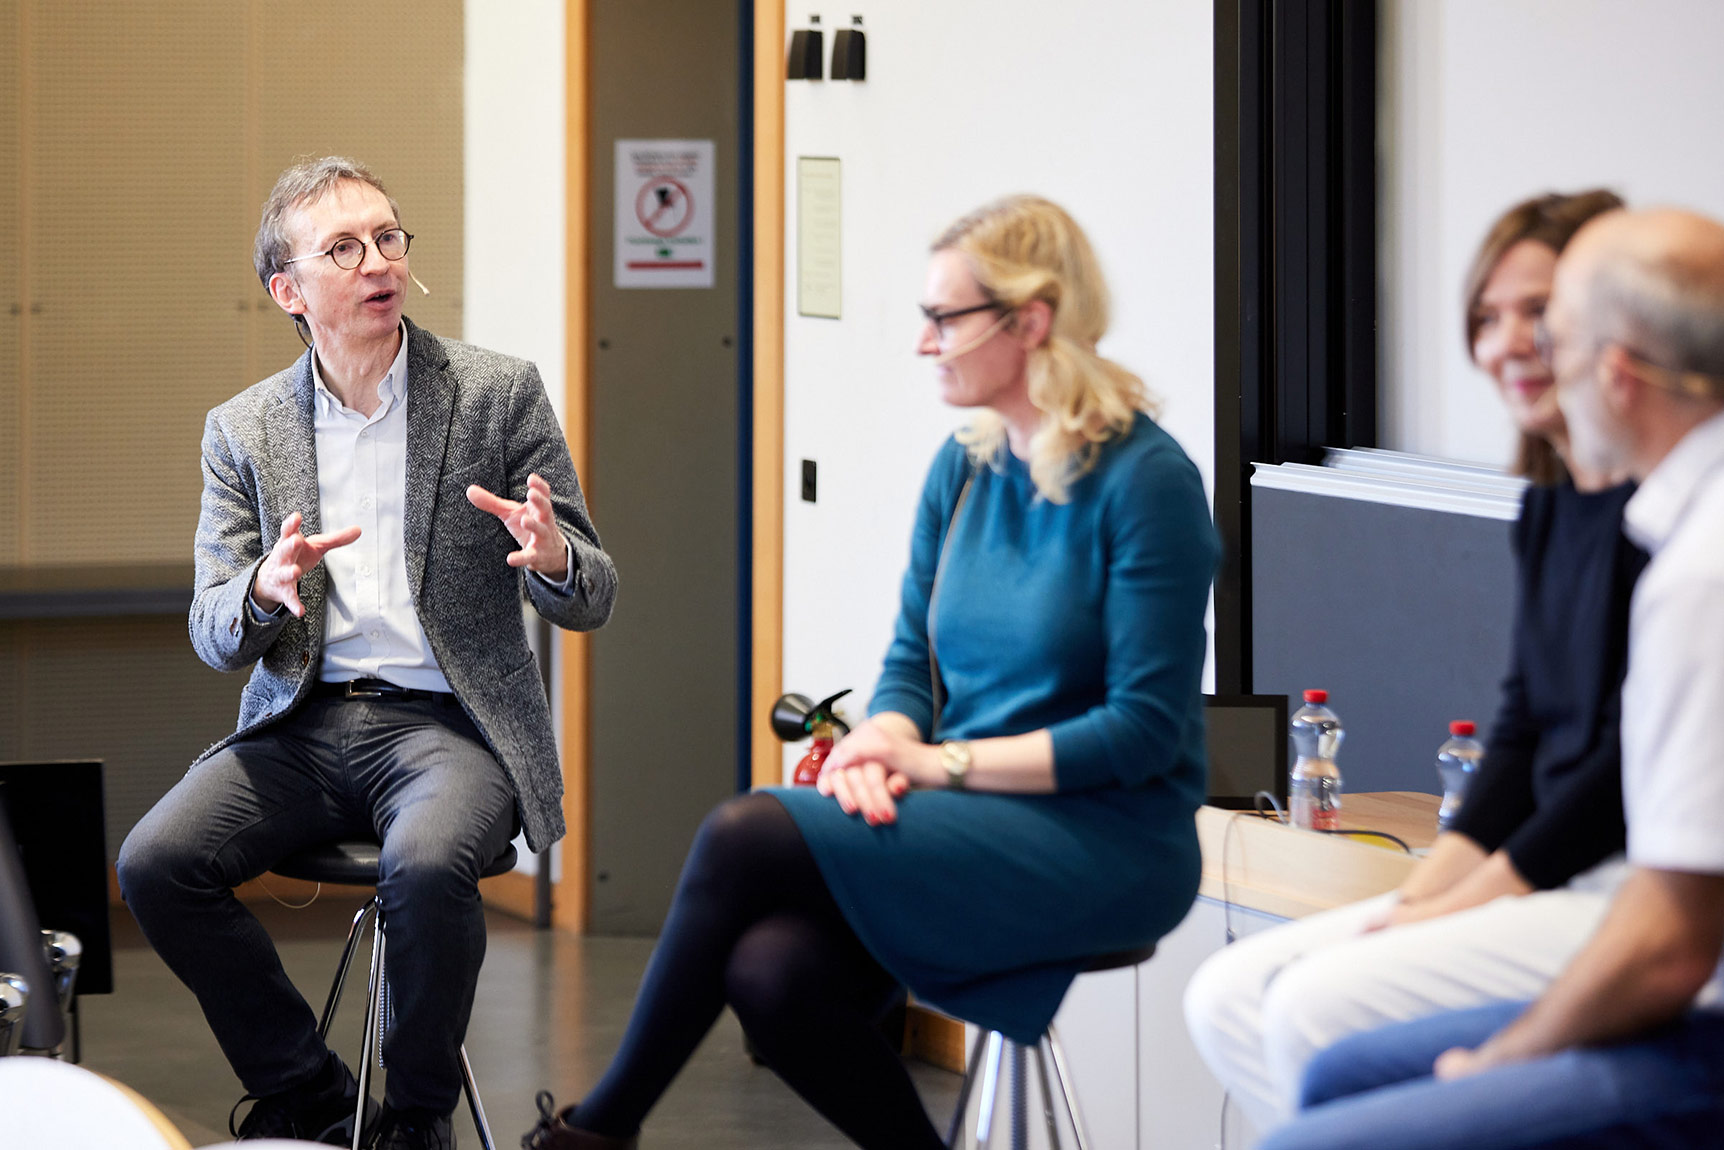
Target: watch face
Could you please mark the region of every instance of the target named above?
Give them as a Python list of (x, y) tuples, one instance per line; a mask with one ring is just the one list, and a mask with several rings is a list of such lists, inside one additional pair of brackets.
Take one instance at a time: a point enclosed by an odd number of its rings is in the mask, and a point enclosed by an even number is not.
[(949, 776), (949, 780), (955, 784), (959, 782), (970, 767), (972, 759), (970, 744), (958, 740), (940, 744), (940, 758)]

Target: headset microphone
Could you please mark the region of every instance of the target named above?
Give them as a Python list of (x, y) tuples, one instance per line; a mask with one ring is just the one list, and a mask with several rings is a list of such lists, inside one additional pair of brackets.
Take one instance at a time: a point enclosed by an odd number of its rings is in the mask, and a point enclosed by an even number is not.
[(410, 270), (409, 275), (410, 278), (423, 294), (429, 296), (430, 291)]
[(1011, 317), (1012, 313), (1008, 311), (994, 323), (973, 339), (957, 347), (941, 353), (932, 358), (932, 363), (938, 365), (945, 364), (970, 353), (989, 341), (994, 335), (998, 333)]

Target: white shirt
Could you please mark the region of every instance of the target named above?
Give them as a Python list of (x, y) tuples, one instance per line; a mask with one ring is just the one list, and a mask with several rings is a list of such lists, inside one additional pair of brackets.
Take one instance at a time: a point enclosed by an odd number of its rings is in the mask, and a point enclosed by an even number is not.
[(378, 388), (379, 405), (369, 418), (343, 405), (323, 383), (317, 358), (313, 355), (314, 419), (321, 526), (325, 533), (357, 525), (362, 533), (354, 543), (328, 551), (322, 560), (328, 575), (320, 679), (338, 682), (360, 677), (379, 678), (407, 688), (443, 692), (451, 690), (431, 650), (414, 608), (405, 563), (407, 340), (403, 326), (400, 349)]
[(1724, 413), (1691, 430), (1653, 470), (1624, 509), (1624, 530), (1653, 556), (1634, 592), (1631, 609), (1629, 666), (1622, 694), (1623, 783), (1630, 862), (1643, 867), (1724, 875)]

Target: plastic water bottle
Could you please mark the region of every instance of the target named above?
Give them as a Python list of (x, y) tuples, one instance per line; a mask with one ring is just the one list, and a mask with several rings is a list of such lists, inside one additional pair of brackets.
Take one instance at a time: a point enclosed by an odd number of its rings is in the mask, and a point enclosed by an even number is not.
[(1328, 696), (1326, 690), (1307, 690), (1302, 694), (1306, 704), (1295, 712), (1290, 721), (1290, 733), (1296, 758), (1290, 781), (1291, 822), (1297, 827), (1322, 831), (1338, 831), (1343, 778), (1335, 760), (1345, 735), (1340, 720), (1326, 705)]
[(1437, 758), (1437, 769), (1445, 792), (1438, 816), (1439, 830), (1448, 831), (1461, 809), (1467, 791), (1483, 757), (1483, 746), (1474, 736), (1476, 728), (1472, 721), (1456, 720), (1449, 724), (1450, 738), (1440, 746)]

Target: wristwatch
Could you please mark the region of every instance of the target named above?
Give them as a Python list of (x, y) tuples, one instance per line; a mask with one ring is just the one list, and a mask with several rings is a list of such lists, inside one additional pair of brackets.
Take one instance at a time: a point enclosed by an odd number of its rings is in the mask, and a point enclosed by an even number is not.
[(969, 742), (955, 740), (941, 743), (939, 747), (939, 759), (947, 774), (947, 785), (949, 789), (958, 790), (965, 789), (966, 776), (972, 764), (972, 749)]

